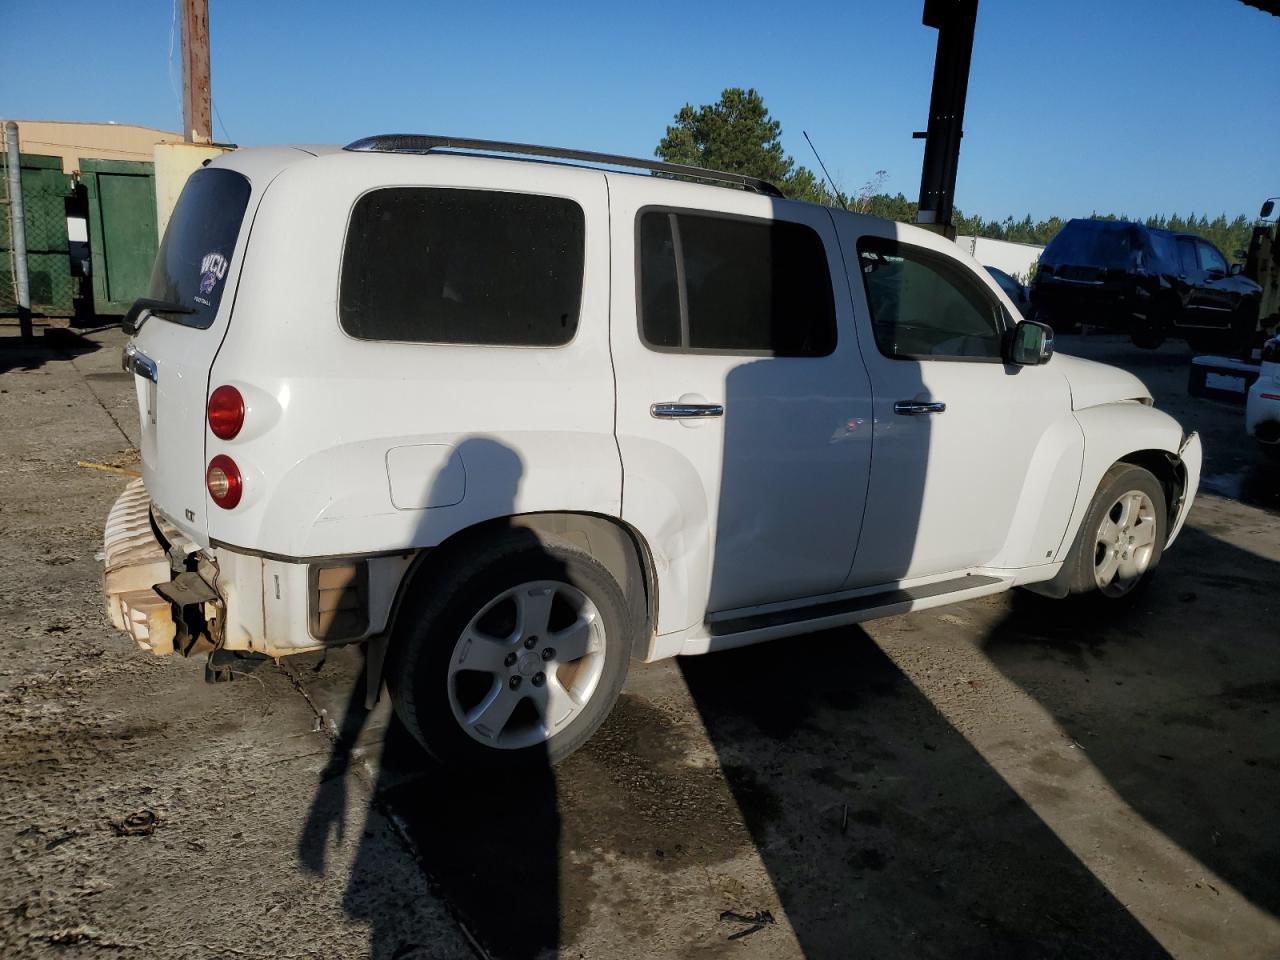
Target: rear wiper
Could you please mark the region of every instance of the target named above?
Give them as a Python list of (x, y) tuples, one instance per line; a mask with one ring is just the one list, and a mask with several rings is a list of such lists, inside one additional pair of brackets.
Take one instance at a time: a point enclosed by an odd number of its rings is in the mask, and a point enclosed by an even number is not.
[(161, 313), (192, 314), (196, 312), (194, 308), (170, 301), (146, 298), (140, 298), (135, 300), (122, 321), (122, 327), (125, 333), (132, 335), (137, 333), (151, 313)]

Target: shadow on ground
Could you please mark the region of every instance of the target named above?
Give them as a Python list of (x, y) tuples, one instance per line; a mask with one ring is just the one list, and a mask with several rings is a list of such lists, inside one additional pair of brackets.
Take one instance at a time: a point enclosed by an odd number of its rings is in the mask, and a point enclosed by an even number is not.
[(0, 374), (15, 370), (36, 370), (53, 360), (65, 360), (97, 351), (101, 345), (77, 332), (62, 328), (52, 328), (37, 332), (31, 340), (23, 340), (19, 335), (16, 327), (0, 328)]
[(1280, 917), (1280, 833), (1275, 828), (1275, 798), (1280, 795), (1280, 605), (1275, 594), (1280, 565), (1191, 527), (1182, 534), (1172, 557), (1129, 612), (1103, 617), (1089, 604), (1047, 604), (1030, 595), (1015, 596), (1011, 614), (993, 630), (983, 649), (995, 665), (1052, 714), (1129, 806), (1149, 823), (1267, 912)]
[[(681, 667), (758, 850), (767, 867), (806, 957), (1164, 957), (1164, 951), (862, 630), (852, 628), (682, 662)], [(780, 655), (787, 643), (805, 645), (803, 657)]]
[[(433, 888), (468, 929), (476, 932), (492, 955), (507, 958), (535, 957), (559, 945), (558, 853), (560, 834), (554, 783), (549, 767), (540, 764), (522, 776), (502, 778), (446, 771), (429, 757), (396, 719), (392, 719), (379, 744), (381, 754), (362, 841), (350, 871), (343, 907), (349, 916), (369, 923), (371, 960), (404, 960), (437, 955), (424, 931), (414, 930), (394, 904), (405, 892), (389, 887), (382, 861), (386, 848), (374, 841), (386, 818), (411, 841)], [(371, 714), (364, 707), (363, 674), (354, 686), (297, 847), (299, 862), (308, 873), (324, 873), (331, 833), (340, 827), (353, 793), (363, 802), (364, 795), (347, 776), (367, 754), (368, 739), (362, 736)]]

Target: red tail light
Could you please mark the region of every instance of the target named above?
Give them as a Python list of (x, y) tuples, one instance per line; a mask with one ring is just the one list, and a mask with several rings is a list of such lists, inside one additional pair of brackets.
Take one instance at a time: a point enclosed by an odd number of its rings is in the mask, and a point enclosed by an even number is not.
[(206, 474), (206, 486), (211, 497), (216, 504), (225, 509), (232, 509), (240, 502), (243, 491), (243, 482), (239, 468), (229, 456), (219, 454), (210, 461)]
[(207, 415), (210, 431), (221, 440), (232, 440), (240, 431), (244, 422), (245, 408), (242, 396), (234, 386), (223, 385), (214, 390), (208, 401)]

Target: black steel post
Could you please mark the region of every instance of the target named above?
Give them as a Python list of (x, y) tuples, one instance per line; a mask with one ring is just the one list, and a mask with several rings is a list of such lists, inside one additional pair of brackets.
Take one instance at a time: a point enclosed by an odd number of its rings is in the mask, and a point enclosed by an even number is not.
[(927, 131), (914, 135), (926, 139), (917, 219), (919, 224), (954, 238), (955, 228), (952, 222), (954, 195), (977, 10), (977, 0), (924, 0), (923, 24), (939, 30)]

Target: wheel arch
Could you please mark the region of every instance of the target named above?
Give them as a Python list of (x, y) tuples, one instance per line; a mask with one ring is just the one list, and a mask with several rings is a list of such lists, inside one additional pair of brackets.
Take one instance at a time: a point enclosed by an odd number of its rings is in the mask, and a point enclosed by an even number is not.
[(1161, 486), (1165, 496), (1168, 534), (1164, 547), (1170, 545), (1177, 532), (1182, 503), (1187, 489), (1187, 470), (1178, 455), (1160, 447), (1129, 451), (1109, 462), (1093, 477), (1088, 485), (1082, 484), (1077, 499), (1077, 516), (1072, 518), (1072, 525), (1063, 541), (1063, 547), (1057, 559), (1064, 562), (1058, 572), (1052, 579), (1025, 585), (1026, 590), (1059, 600), (1070, 594), (1071, 571), (1067, 562), (1081, 534), (1084, 516), (1110, 470), (1121, 463), (1137, 466), (1150, 472)]
[(1161, 449), (1144, 449), (1131, 452), (1119, 458), (1116, 462), (1133, 464), (1147, 470), (1155, 476), (1160, 483), (1165, 495), (1168, 527), (1170, 534), (1174, 531), (1187, 484), (1187, 472), (1185, 466), (1176, 453)]
[(1084, 457), (1074, 506), (1054, 561), (1064, 560), (1073, 544), (1081, 523), (1107, 471), (1118, 462), (1130, 462), (1151, 470), (1147, 464), (1153, 464), (1156, 477), (1168, 477), (1171, 469), (1175, 471), (1172, 478), (1177, 485), (1177, 495), (1170, 499), (1170, 529), (1174, 530), (1178, 514), (1173, 504), (1181, 504), (1188, 485), (1178, 454), (1185, 438), (1180, 423), (1166, 413), (1142, 402), (1127, 400), (1100, 404), (1076, 411), (1074, 415), (1084, 436)]
[(658, 584), (652, 555), (641, 534), (619, 519), (598, 514), (570, 512), (540, 512), (491, 518), (455, 532), (435, 547), (421, 550), (405, 571), (397, 588), (383, 638), (392, 638), (411, 584), (427, 583), (466, 553), (500, 541), (517, 529), (534, 533), (544, 545), (561, 544), (583, 550), (605, 566), (621, 587), (634, 622), (638, 624), (632, 658), (648, 660), (652, 654), (658, 605)]

